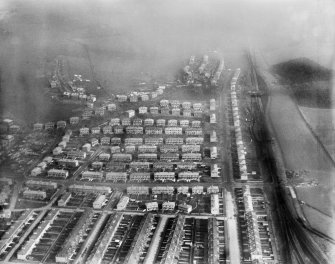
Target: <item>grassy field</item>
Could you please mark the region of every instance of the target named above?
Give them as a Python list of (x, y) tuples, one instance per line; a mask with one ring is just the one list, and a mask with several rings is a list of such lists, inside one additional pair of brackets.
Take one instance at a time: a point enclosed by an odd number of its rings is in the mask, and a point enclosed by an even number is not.
[[(299, 110), (289, 90), (284, 86), (269, 72), (263, 72), (262, 75), (268, 87), (269, 97), (267, 112), (271, 120), (275, 134), (283, 154), (285, 169), (297, 171), (302, 170), (309, 171), (308, 175), (300, 181), (308, 183), (313, 180), (317, 182), (318, 186), (308, 187), (301, 187), (297, 188), (297, 193), (299, 198), (308, 204), (320, 210), (320, 212), (326, 215), (332, 215), (335, 210), (333, 200), (334, 195), (333, 191), (335, 187), (334, 172), (334, 166), (317, 141), (300, 115)], [(307, 218), (311, 217), (311, 223), (316, 229), (326, 231), (325, 223), (316, 221), (308, 214)]]
[(315, 133), (319, 138), (334, 160), (335, 158), (335, 109), (321, 109), (317, 108), (299, 107), (304, 117), (311, 127)]

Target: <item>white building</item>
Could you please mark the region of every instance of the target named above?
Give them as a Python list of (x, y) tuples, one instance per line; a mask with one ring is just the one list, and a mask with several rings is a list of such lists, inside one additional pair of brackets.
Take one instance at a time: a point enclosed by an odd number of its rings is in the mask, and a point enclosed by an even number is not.
[(154, 124), (154, 119), (148, 118), (144, 120), (144, 126), (153, 126)]
[(213, 114), (210, 114), (210, 124), (216, 124), (216, 117), (215, 113), (211, 113)]
[(182, 153), (182, 160), (189, 161), (200, 161), (202, 160), (202, 156), (201, 153)]
[(192, 189), (192, 193), (195, 194), (202, 194), (204, 191), (203, 186), (193, 186)]
[(201, 121), (197, 120), (193, 120), (192, 123), (192, 125), (190, 126), (195, 127), (201, 127)]
[(135, 110), (128, 110), (126, 111), (128, 118), (131, 118), (135, 116)]
[(42, 173), (42, 169), (39, 167), (34, 167), (36, 168), (32, 169), (31, 174), (31, 176), (35, 177), (41, 174)]
[(156, 202), (147, 202), (149, 203), (145, 203), (147, 211), (157, 211), (158, 209), (158, 203)]
[(157, 151), (157, 146), (153, 145), (139, 145), (138, 148), (138, 152), (141, 153), (156, 153)]
[(170, 135), (180, 135), (184, 134), (182, 132), (182, 127), (165, 127), (164, 132), (165, 130), (165, 134)]
[(162, 206), (162, 210), (169, 211), (174, 210), (175, 208), (175, 202), (171, 202), (167, 201), (165, 202), (163, 202)]
[(147, 137), (149, 138), (145, 138), (145, 144), (148, 145), (158, 145), (163, 144), (163, 138), (161, 137)]
[(125, 95), (116, 95), (118, 102), (126, 102), (127, 100), (127, 96)]
[(177, 187), (177, 193), (182, 194), (187, 194), (189, 191), (189, 187), (187, 186), (181, 186)]
[(53, 177), (64, 178), (64, 179), (68, 177), (69, 176), (69, 172), (67, 170), (51, 169), (47, 172), (48, 177)]
[(75, 125), (79, 123), (80, 118), (76, 116), (72, 117), (71, 116), (69, 120), (71, 125)]
[(117, 210), (125, 210), (129, 202), (129, 197), (127, 196), (122, 196), (117, 205)]
[(139, 145), (143, 144), (143, 138), (125, 138), (125, 144), (128, 145)]
[(143, 122), (143, 120), (139, 118), (135, 118), (134, 120), (133, 118), (133, 126), (142, 126)]
[(184, 181), (188, 182), (193, 181), (198, 181), (198, 182), (200, 181), (200, 177), (199, 172), (183, 171), (185, 172), (179, 172), (178, 175), (178, 181)]
[(192, 205), (186, 204), (180, 204), (179, 203), (178, 208), (181, 212), (189, 214), (192, 210)]
[(134, 153), (136, 150), (136, 146), (134, 145), (125, 145), (125, 152), (128, 153)]
[(152, 188), (152, 194), (167, 194), (172, 195), (174, 192), (174, 187), (170, 186), (156, 186)]
[(158, 114), (158, 112), (159, 108), (157, 107), (150, 107), (150, 113), (153, 114)]
[(114, 153), (112, 156), (112, 160), (115, 161), (124, 162), (128, 162), (132, 161), (132, 154), (126, 153)]
[(202, 129), (203, 128), (190, 127), (192, 128), (186, 128), (185, 130), (185, 134), (188, 136), (201, 136), (203, 134)]
[(178, 120), (174, 119), (169, 119), (171, 120), (168, 120), (167, 126), (174, 127), (178, 126)]
[(154, 175), (154, 180), (157, 181), (157, 180), (160, 181), (164, 182), (167, 181), (175, 181), (175, 173), (173, 172), (155, 172)]
[(136, 173), (131, 173), (130, 176), (130, 181), (138, 181), (136, 182), (150, 181), (150, 173), (148, 172), (134, 172)]
[(150, 135), (159, 135), (163, 133), (163, 128), (161, 127), (156, 127), (152, 126), (150, 127), (146, 127), (145, 130), (145, 134)]
[(129, 118), (123, 118), (121, 121), (121, 125), (124, 126), (130, 126), (131, 124), (131, 119)]
[(99, 160), (102, 161), (108, 161), (110, 158), (110, 154), (108, 153), (101, 153), (99, 156)]
[(110, 172), (106, 173), (106, 181), (112, 181), (116, 182), (121, 181), (126, 182), (127, 180), (127, 173), (125, 172)]
[(132, 195), (140, 195), (144, 194), (145, 195), (149, 194), (149, 187), (145, 186), (128, 186), (127, 189), (127, 194)]
[(184, 141), (183, 137), (170, 137), (165, 139), (165, 143), (168, 144), (174, 145), (174, 144), (178, 145), (182, 145), (184, 142)]
[(202, 137), (186, 137), (185, 142), (187, 144), (201, 144), (199, 145), (203, 144), (204, 138)]
[(122, 123), (120, 123), (120, 118), (112, 118), (110, 122), (110, 126), (118, 126)]
[(217, 142), (217, 135), (215, 130), (213, 130), (212, 132), (211, 130), (210, 137), (210, 142), (213, 143)]
[(189, 120), (180, 120), (180, 126), (183, 127), (189, 127)]
[(101, 180), (103, 179), (103, 174), (102, 172), (94, 171), (84, 171), (82, 174), (82, 179), (87, 179), (94, 180), (92, 179)]
[(217, 151), (217, 147), (216, 146), (212, 146), (211, 148), (210, 146), (210, 155), (211, 159), (216, 159), (218, 155)]
[(142, 106), (140, 107), (139, 108), (139, 114), (146, 114), (148, 111), (148, 107)]
[(89, 133), (89, 128), (88, 127), (84, 127), (79, 129), (80, 133), (81, 136), (86, 135), (90, 134)]
[(200, 152), (200, 145), (195, 144), (191, 145), (192, 144), (185, 144), (187, 145), (182, 145), (182, 152)]
[(126, 133), (129, 134), (143, 134), (143, 127), (141, 126), (129, 126), (127, 127), (126, 128)]
[(219, 210), (219, 195), (217, 194), (212, 194), (211, 197), (211, 214), (212, 214), (216, 215), (220, 213)]
[(93, 203), (93, 208), (96, 209), (101, 209), (106, 200), (106, 195), (103, 194), (99, 194)]
[(219, 187), (217, 186), (209, 186), (207, 189), (207, 193), (210, 194), (219, 193)]

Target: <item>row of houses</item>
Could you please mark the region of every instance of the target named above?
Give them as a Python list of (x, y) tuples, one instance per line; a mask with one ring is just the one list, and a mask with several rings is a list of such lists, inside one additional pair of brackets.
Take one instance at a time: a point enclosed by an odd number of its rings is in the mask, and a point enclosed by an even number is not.
[[(205, 190), (204, 186), (198, 185), (200, 186), (192, 186), (191, 188), (187, 186), (180, 186), (176, 188), (172, 186), (155, 186), (151, 188), (151, 192), (150, 193), (150, 188), (147, 186), (142, 186), (138, 185), (140, 186), (128, 186), (127, 189), (127, 194), (130, 195), (147, 195), (151, 193), (152, 194), (172, 194), (176, 193), (183, 194), (188, 194), (190, 191), (194, 194), (202, 194), (206, 191)], [(221, 192), (220, 191), (219, 186), (211, 185), (213, 186), (208, 186), (206, 190), (208, 194), (212, 194)]]
[[(163, 153), (159, 155), (156, 153), (139, 153), (136, 158), (140, 161), (154, 161), (158, 160), (165, 161), (177, 161), (181, 160), (186, 161), (201, 161), (202, 159), (202, 153), (190, 152), (188, 153), (182, 153), (181, 155), (178, 153)], [(130, 153), (116, 153), (112, 154), (112, 160), (116, 162), (131, 162), (133, 159), (133, 155)], [(213, 155), (212, 158), (216, 158)]]
[(239, 168), (241, 180), (246, 181), (248, 180), (247, 166), (246, 164), (245, 149), (243, 141), (242, 134), (240, 119), (238, 101), (236, 94), (236, 90), (235, 87), (240, 73), (240, 69), (237, 69), (234, 73), (233, 80), (232, 78), (231, 85), (231, 95), (232, 109), (234, 125), (234, 129), (236, 142), (238, 159), (239, 164)]
[(112, 118), (109, 124), (111, 126), (143, 126), (141, 125), (148, 126), (153, 126), (155, 125), (159, 127), (162, 126), (173, 126), (190, 127), (188, 126), (195, 127), (201, 127), (203, 123), (199, 120), (195, 120), (191, 121), (186, 119), (179, 120), (175, 119), (168, 119), (168, 120), (160, 118), (161, 119), (145, 118), (147, 119), (136, 118), (132, 119), (128, 118)]
[(202, 103), (193, 103), (193, 104), (190, 102), (182, 102), (178, 100), (170, 100), (170, 101), (166, 99), (161, 99), (159, 103), (161, 107), (167, 107), (171, 106), (173, 108), (179, 108), (180, 106), (184, 109), (189, 109), (194, 108), (192, 109), (197, 110), (199, 111), (203, 110), (203, 106)]
[[(84, 171), (82, 174), (82, 179), (101, 180), (105, 177), (106, 181), (111, 181), (116, 182), (120, 181), (123, 182), (127, 182), (129, 177), (129, 181), (134, 181), (138, 182), (149, 181), (151, 180), (151, 172), (134, 172), (129, 174), (129, 175), (125, 172), (106, 172), (106, 173), (99, 171)], [(154, 181), (163, 181), (161, 182), (170, 181), (183, 181), (187, 182), (194, 181), (200, 181), (200, 175), (199, 171), (192, 171), (194, 172), (186, 171), (177, 173), (173, 172), (157, 172), (153, 173)]]
[(147, 107), (143, 106), (138, 109), (139, 114), (147, 114), (149, 113), (153, 115), (159, 115), (157, 114), (166, 115), (181, 116), (188, 117), (192, 117), (201, 118), (203, 115), (203, 111), (201, 110), (182, 109), (178, 108), (162, 107)]

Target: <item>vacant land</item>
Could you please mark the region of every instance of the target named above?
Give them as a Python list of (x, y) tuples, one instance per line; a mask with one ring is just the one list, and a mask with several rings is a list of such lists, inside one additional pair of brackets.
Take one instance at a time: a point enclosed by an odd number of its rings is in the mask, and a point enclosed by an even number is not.
[(308, 123), (315, 133), (319, 138), (331, 156), (335, 161), (335, 109), (324, 109), (304, 107), (299, 107), (301, 112)]
[[(315, 180), (318, 184), (317, 186), (301, 187), (297, 188), (298, 197), (313, 207), (317, 208), (322, 214), (329, 215), (333, 215), (335, 211), (334, 205), (332, 197), (334, 196), (333, 191), (335, 186), (334, 173), (334, 166), (331, 160), (326, 154), (307, 126), (300, 114), (299, 109), (291, 95), (290, 90), (283, 85), (268, 71), (263, 71), (261, 74), (268, 88), (269, 97), (266, 112), (270, 119), (282, 152), (286, 169), (295, 171), (304, 170), (309, 172), (303, 181), (308, 182)], [(316, 229), (320, 230), (325, 224), (324, 222), (316, 222), (311, 217), (311, 223)], [(310, 215), (307, 215), (308, 220)]]
[(331, 82), (333, 73), (332, 71), (306, 58), (298, 58), (300, 59), (291, 60), (283, 63), (277, 64), (272, 67), (272, 72), (280, 77), (280, 82), (283, 84), (288, 85), (295, 99), (299, 105), (308, 107), (331, 108), (335, 102), (331, 92), (332, 82)]

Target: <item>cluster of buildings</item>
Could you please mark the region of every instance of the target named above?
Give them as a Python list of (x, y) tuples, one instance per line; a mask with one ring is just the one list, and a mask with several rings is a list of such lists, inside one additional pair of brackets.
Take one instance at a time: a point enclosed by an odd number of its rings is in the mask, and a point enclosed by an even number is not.
[[(191, 189), (192, 194), (202, 194), (206, 191), (202, 185), (189, 187), (190, 186), (180, 186), (176, 187), (170, 186), (155, 186), (150, 189), (148, 186), (137, 186), (133, 185), (135, 186), (128, 186), (127, 189), (127, 194), (130, 195), (147, 195), (151, 193), (152, 194), (174, 194), (175, 192), (179, 194), (189, 194)], [(219, 186), (213, 185), (208, 187), (207, 188), (207, 194), (212, 194), (219, 193), (220, 191)]]
[(5, 149), (11, 146), (15, 139), (15, 134), (17, 134), (21, 129), (22, 128), (18, 125), (13, 123), (15, 122), (11, 119), (5, 118), (7, 119), (3, 119), (0, 123), (0, 133), (1, 131), (0, 142), (1, 143), (0, 147)]
[(154, 99), (156, 99), (158, 96), (163, 94), (166, 87), (165, 85), (159, 85), (156, 89), (155, 91), (147, 92), (133, 92), (128, 95), (121, 95), (123, 94), (116, 95), (116, 98), (118, 102), (137, 102), (141, 100), (143, 102), (148, 101)]

